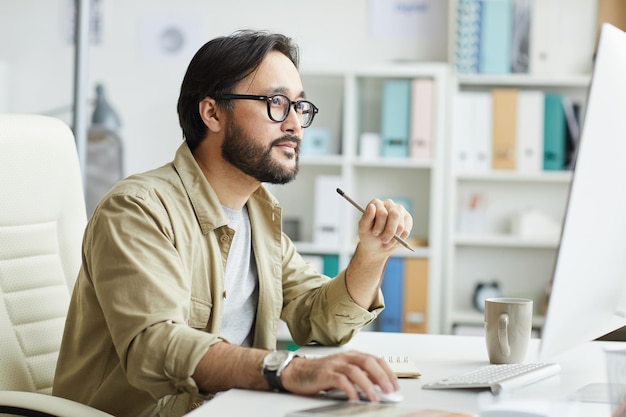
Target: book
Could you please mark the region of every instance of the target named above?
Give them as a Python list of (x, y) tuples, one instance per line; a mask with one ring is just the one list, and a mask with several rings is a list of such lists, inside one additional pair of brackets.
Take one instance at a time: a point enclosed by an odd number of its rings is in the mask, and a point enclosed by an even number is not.
[(396, 376), (400, 378), (417, 378), (421, 376), (421, 374), (418, 368), (411, 358), (405, 355), (384, 355), (380, 357), (386, 361), (389, 366)]
[(411, 84), (410, 80), (393, 79), (384, 81), (383, 87), (381, 125), (381, 156), (386, 157), (409, 157), (409, 152), (410, 107), (411, 101)]
[(351, 402), (343, 401), (337, 403), (288, 412), (285, 417), (331, 417), (353, 415), (369, 417), (470, 417), (470, 414), (458, 413), (449, 411), (441, 410), (420, 408), (416, 406), (408, 405), (390, 404), (363, 402)]

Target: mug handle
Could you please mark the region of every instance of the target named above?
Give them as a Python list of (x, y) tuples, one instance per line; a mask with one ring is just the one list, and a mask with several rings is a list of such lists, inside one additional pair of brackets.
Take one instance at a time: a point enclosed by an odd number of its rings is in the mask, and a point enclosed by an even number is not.
[(510, 346), (508, 340), (508, 332), (509, 316), (507, 313), (503, 313), (499, 316), (498, 327), (498, 339), (501, 351), (504, 356), (509, 356), (511, 353)]

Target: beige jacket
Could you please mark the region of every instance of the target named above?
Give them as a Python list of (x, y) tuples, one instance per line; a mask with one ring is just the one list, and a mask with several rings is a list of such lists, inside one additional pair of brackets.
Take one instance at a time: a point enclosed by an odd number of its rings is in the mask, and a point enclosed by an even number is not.
[[(55, 377), (53, 394), (88, 404), (119, 417), (164, 416), (180, 416), (209, 396), (201, 395), (191, 376), (201, 358), (212, 344), (218, 342), (223, 310), (225, 265), (234, 231), (228, 227), (220, 202), (196, 163), (187, 145), (182, 143), (173, 162), (155, 170), (128, 178), (117, 184), (99, 204), (85, 231), (82, 255), (82, 266), (74, 289)], [(281, 232), (281, 209), (276, 200), (261, 186), (247, 202), (252, 231), (252, 243), (258, 270), (259, 297), (253, 346), (273, 350), (276, 345), (276, 330), (279, 317), (287, 322), (295, 342), (301, 345), (316, 342), (326, 345), (344, 344), (363, 326), (374, 320), (384, 306), (381, 293), (370, 311), (362, 309), (352, 301), (346, 290), (344, 270), (334, 280), (321, 275), (302, 259), (289, 239)]]

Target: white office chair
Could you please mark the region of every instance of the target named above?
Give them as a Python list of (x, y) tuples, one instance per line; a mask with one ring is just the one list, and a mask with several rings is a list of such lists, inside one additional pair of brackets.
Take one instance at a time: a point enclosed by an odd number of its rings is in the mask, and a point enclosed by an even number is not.
[(73, 135), (69, 128), (59, 120), (45, 116), (0, 114), (0, 412), (26, 416), (106, 417), (110, 415), (82, 404), (51, 396), (52, 383), (71, 292), (80, 266), (82, 236), (86, 222), (86, 214), (80, 169)]

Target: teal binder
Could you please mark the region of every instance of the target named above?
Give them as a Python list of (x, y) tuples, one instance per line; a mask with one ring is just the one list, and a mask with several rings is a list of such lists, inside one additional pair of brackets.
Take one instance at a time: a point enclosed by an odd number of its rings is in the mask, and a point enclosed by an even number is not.
[(381, 156), (386, 157), (409, 157), (409, 150), (410, 114), (411, 90), (411, 85), (410, 80), (385, 80), (383, 87), (381, 125)]
[(543, 166), (544, 170), (564, 170), (566, 159), (566, 141), (567, 135), (566, 120), (561, 95), (556, 93), (546, 93), (544, 101), (545, 105), (544, 134), (544, 161)]
[(505, 74), (511, 72), (512, 35), (513, 27), (513, 8), (511, 0), (482, 0), (481, 19), (480, 47), (479, 66), (480, 73), (491, 74)]
[(339, 255), (323, 255), (323, 274), (330, 277), (335, 277), (339, 272)]

